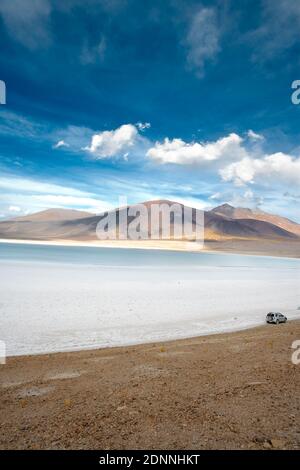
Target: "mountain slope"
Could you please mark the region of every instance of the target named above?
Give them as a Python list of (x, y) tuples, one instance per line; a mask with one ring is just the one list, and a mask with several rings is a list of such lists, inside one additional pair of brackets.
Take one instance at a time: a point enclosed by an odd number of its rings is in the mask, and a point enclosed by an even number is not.
[(205, 214), (205, 229), (211, 229), (212, 233), (218, 234), (222, 239), (222, 236), (236, 238), (244, 238), (275, 239), (279, 238), (288, 239), (293, 239), (297, 238), (297, 235), (281, 228), (269, 222), (252, 219), (230, 219), (214, 213), (209, 212)]
[(40, 240), (64, 239), (69, 240), (86, 240), (95, 238), (95, 233), (96, 227), (99, 217), (87, 212), (73, 210), (55, 209), (51, 209), (43, 211), (25, 216), (0, 222), (0, 238), (11, 239)]
[(272, 214), (267, 213), (259, 210), (253, 210), (246, 208), (234, 207), (228, 204), (224, 204), (215, 208), (210, 211), (216, 214), (221, 215), (223, 217), (230, 218), (235, 220), (246, 219), (250, 219), (268, 222), (282, 229), (300, 236), (300, 225), (284, 217)]
[(52, 208), (54, 209), (49, 209), (45, 210), (35, 213), (20, 217), (16, 217), (10, 220), (16, 221), (35, 222), (33, 221), (41, 222), (58, 221), (69, 220), (73, 220), (77, 219), (84, 218), (95, 215), (85, 211), (74, 210), (70, 209)]

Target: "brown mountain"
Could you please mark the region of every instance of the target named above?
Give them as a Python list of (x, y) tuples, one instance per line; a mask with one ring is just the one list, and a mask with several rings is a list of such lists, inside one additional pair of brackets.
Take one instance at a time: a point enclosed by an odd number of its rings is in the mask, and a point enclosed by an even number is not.
[(236, 208), (228, 204), (224, 204), (217, 207), (210, 211), (221, 216), (231, 219), (239, 220), (244, 219), (249, 219), (261, 221), (268, 222), (282, 229), (300, 236), (300, 225), (284, 217), (264, 212), (258, 209), (256, 210), (250, 210), (252, 209), (238, 207)]
[[(89, 218), (93, 219), (97, 216), (88, 212), (64, 209), (49, 209), (40, 212), (0, 222), (0, 238), (9, 239), (40, 240), (53, 240), (57, 239), (76, 240), (85, 240), (90, 239), (91, 228), (87, 222)], [(94, 228), (94, 234), (97, 223), (95, 221)]]
[[(205, 236), (206, 241), (247, 240), (270, 240), (287, 241), (300, 240), (300, 225), (281, 217), (259, 212), (254, 212), (248, 209), (235, 208), (226, 204), (213, 210), (204, 212)], [(97, 240), (96, 229), (98, 223), (106, 214), (99, 215), (73, 210), (51, 209), (37, 213), (0, 222), (0, 238), (9, 239), (56, 240), (78, 240), (88, 241)], [(134, 217), (128, 215), (129, 207), (123, 207), (115, 210), (118, 229), (123, 220), (127, 218), (128, 222), (132, 221)], [(164, 203), (169, 206), (175, 203), (173, 201), (148, 201), (144, 203), (148, 210), (152, 204)], [(196, 223), (197, 209), (193, 209), (189, 216), (194, 228)], [(173, 238), (172, 230), (182, 223), (176, 220), (171, 215), (171, 238)], [(160, 229), (158, 238), (165, 238)], [(134, 210), (135, 206), (130, 206), (130, 210)]]
[(35, 221), (42, 222), (56, 221), (65, 220), (73, 220), (77, 219), (84, 218), (94, 215), (94, 214), (84, 211), (75, 210), (69, 209), (54, 208), (45, 210), (35, 213), (20, 217), (16, 217), (10, 220), (16, 221), (35, 222)]

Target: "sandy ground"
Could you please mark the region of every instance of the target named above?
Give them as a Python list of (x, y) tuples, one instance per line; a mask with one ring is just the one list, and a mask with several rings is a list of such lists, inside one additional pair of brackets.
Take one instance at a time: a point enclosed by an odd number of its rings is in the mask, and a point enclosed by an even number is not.
[(173, 251), (199, 251), (203, 249), (203, 243), (196, 243), (187, 241), (163, 240), (107, 240), (103, 241), (99, 240), (91, 240), (87, 241), (81, 240), (39, 240), (17, 239), (0, 239), (0, 243), (6, 243), (40, 245), (65, 246), (95, 247), (107, 248), (140, 249), (172, 250)]
[(241, 332), (182, 340), (172, 342), (121, 348), (10, 358), (6, 365), (0, 365), (0, 398), (1, 420), (0, 449), (273, 449), (300, 449), (300, 367), (291, 363), (292, 342), (300, 338), (300, 320), (282, 325), (269, 325)]
[(222, 240), (206, 240), (204, 244), (200, 242), (179, 241), (173, 240), (140, 240), (136, 241), (130, 240), (115, 240), (103, 241), (97, 240), (93, 241), (57, 240), (38, 240), (0, 239), (0, 243), (32, 244), (37, 245), (70, 246), (82, 246), (116, 248), (146, 249), (196, 252), (203, 251), (212, 253), (217, 252), (256, 255), (284, 257), (300, 258), (300, 241), (258, 240), (232, 239)]

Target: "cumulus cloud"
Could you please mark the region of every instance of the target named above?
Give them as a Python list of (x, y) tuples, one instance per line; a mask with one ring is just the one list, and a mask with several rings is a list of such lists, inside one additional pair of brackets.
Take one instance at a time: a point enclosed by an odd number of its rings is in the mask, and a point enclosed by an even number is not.
[(92, 154), (95, 159), (102, 159), (114, 157), (127, 150), (134, 146), (137, 141), (138, 137), (138, 132), (137, 127), (131, 124), (125, 124), (114, 130), (101, 132), (92, 136), (90, 146), (85, 147), (84, 149)]
[(214, 8), (207, 8), (201, 7), (193, 17), (191, 22), (189, 28), (185, 42), (188, 51), (187, 56), (187, 62), (190, 68), (195, 71), (198, 77), (203, 77), (206, 62), (214, 59), (220, 50), (220, 26), (219, 26), (216, 12)]
[(139, 144), (140, 155), (144, 152), (148, 141), (143, 134), (143, 131), (151, 127), (150, 123), (146, 122), (144, 123), (140, 122), (135, 124), (125, 124), (114, 130), (99, 132), (91, 128), (80, 126), (70, 125), (65, 128), (59, 129), (49, 130), (49, 126), (42, 122), (38, 122), (18, 114), (10, 112), (4, 110), (0, 116), (0, 135), (4, 135), (39, 141), (47, 142), (54, 149), (68, 148), (69, 152), (80, 153), (84, 150), (88, 152), (96, 159), (110, 158), (114, 156), (121, 156), (126, 154), (134, 145)]
[(276, 186), (280, 184), (300, 184), (300, 159), (281, 152), (278, 152), (273, 154), (264, 156), (263, 158), (252, 158), (248, 156), (237, 162), (232, 163), (220, 170), (220, 174), (223, 180), (227, 182), (232, 182), (239, 187), (247, 184), (260, 183), (265, 183), (270, 182)]
[(232, 133), (227, 136), (219, 139), (217, 141), (204, 143), (196, 142), (188, 143), (178, 138), (171, 140), (167, 138), (162, 143), (158, 142), (148, 150), (147, 155), (148, 157), (157, 162), (163, 164), (170, 163), (182, 165), (200, 165), (211, 161), (242, 158), (248, 155), (242, 145), (243, 140), (239, 135)]
[[(188, 143), (181, 139), (165, 139), (161, 142), (156, 142), (147, 152), (147, 156), (156, 163), (198, 167), (219, 175), (222, 181), (240, 187), (252, 185), (259, 187), (279, 187), (300, 185), (300, 157), (280, 152), (268, 154), (263, 150), (264, 137), (251, 130), (248, 133), (248, 139), (244, 139), (239, 135), (232, 133), (215, 141), (207, 142), (194, 142)], [(245, 191), (244, 199), (253, 199), (251, 191)], [(217, 190), (210, 199), (218, 199), (220, 194)], [(255, 146), (251, 145), (250, 140), (256, 142)]]

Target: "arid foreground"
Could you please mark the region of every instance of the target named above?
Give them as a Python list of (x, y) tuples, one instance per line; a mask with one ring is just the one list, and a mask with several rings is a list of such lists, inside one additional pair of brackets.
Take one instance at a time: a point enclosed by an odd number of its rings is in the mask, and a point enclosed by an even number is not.
[(132, 347), (14, 358), (8, 359), (8, 364), (0, 366), (1, 394), (1, 426), (0, 449), (198, 449), (300, 449), (300, 366), (291, 364), (292, 341), (300, 338), (300, 321), (295, 321), (285, 325), (267, 326), (241, 332), (190, 339), (161, 344), (142, 345)]

